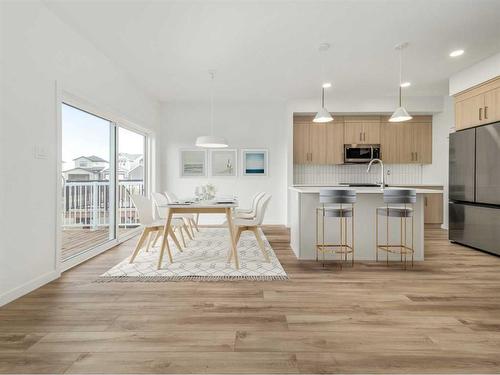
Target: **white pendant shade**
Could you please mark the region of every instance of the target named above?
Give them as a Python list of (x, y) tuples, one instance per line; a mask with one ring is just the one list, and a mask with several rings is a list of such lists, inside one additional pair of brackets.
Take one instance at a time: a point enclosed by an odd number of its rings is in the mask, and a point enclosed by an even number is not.
[(333, 118), (326, 108), (324, 108), (324, 107), (320, 109), (313, 120), (313, 122), (318, 123), (322, 123), (329, 122), (333, 121)]
[(196, 139), (195, 146), (203, 148), (225, 148), (229, 146), (227, 141), (225, 137), (213, 135), (214, 131), (213, 104), (213, 81), (215, 77), (215, 71), (210, 69), (209, 73), (211, 80), (211, 86), (210, 109), (210, 135), (198, 136)]
[(401, 107), (398, 107), (392, 115), (389, 120), (389, 122), (402, 122), (407, 121), (412, 119), (412, 117), (407, 111), (404, 107), (400, 106)]
[(196, 147), (213, 148), (223, 148), (228, 147), (228, 143), (226, 139), (224, 137), (209, 135), (207, 136), (201, 136), (197, 137), (196, 142)]

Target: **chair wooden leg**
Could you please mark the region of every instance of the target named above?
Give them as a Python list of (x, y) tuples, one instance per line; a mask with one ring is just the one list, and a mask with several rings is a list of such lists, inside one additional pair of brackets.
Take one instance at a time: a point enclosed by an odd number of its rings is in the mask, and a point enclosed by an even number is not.
[(142, 247), (148, 236), (150, 232), (150, 229), (145, 227), (139, 239), (135, 249), (129, 263), (133, 263), (137, 255)]
[(190, 240), (193, 240), (193, 237), (192, 237), (187, 225), (185, 224), (184, 223), (183, 228), (187, 235)]
[(183, 252), (182, 248), (178, 240), (176, 235), (175, 235), (174, 231), (171, 226), (169, 229), (169, 234), (172, 239), (179, 250), (181, 252)]
[(252, 227), (251, 230), (254, 234), (256, 238), (258, 243), (266, 262), (270, 262), (270, 259), (266, 249), (263, 241), (260, 235), (259, 228), (257, 227)]
[(160, 251), (157, 267), (158, 270), (161, 269), (162, 261), (165, 248), (167, 248), (168, 253), (169, 257), (170, 263), (173, 263), (172, 255), (168, 241), (168, 235), (169, 233), (173, 233), (171, 226), (172, 215), (172, 211), (168, 208), (167, 209), (167, 219), (162, 232), (162, 237), (163, 237), (161, 246)]
[(153, 242), (153, 238), (155, 234), (155, 232), (153, 231), (151, 231), (148, 237), (148, 240), (146, 246), (145, 251), (148, 252), (151, 246), (152, 240)]
[(155, 247), (157, 243), (157, 242), (161, 236), (162, 234), (162, 232), (161, 227), (157, 232), (154, 240), (152, 244), (152, 247)]
[(177, 229), (181, 237), (182, 243), (185, 248), (186, 246), (186, 244), (184, 236), (182, 229), (182, 227), (178, 227)]
[(194, 240), (195, 235), (194, 230), (194, 224), (193, 226), (194, 221), (191, 219), (188, 220), (190, 231), (191, 229), (191, 233)]

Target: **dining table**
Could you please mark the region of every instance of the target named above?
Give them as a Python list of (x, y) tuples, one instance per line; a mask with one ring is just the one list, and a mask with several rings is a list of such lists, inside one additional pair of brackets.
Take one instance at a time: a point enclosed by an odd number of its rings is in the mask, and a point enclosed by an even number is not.
[(239, 260), (237, 252), (237, 247), (234, 230), (232, 212), (232, 210), (238, 207), (238, 201), (223, 201), (212, 200), (208, 201), (188, 202), (173, 202), (166, 205), (166, 220), (163, 233), (157, 269), (161, 269), (162, 262), (165, 249), (167, 249), (167, 251), (170, 263), (173, 263), (173, 259), (168, 240), (168, 234), (174, 214), (224, 214), (226, 217), (229, 234), (229, 245), (230, 253), (229, 260), (234, 259), (234, 264), (236, 269), (239, 269)]

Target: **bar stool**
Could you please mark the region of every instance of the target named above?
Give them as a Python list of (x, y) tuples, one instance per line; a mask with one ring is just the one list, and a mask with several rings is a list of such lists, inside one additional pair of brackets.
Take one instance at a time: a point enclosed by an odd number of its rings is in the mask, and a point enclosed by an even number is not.
[[(343, 189), (320, 189), (320, 202), (322, 205), (316, 209), (316, 261), (318, 261), (318, 253), (322, 251), (323, 267), (325, 263), (325, 252), (329, 252), (341, 255), (341, 260), (347, 262), (349, 252), (351, 255), (351, 264), (354, 265), (354, 204), (356, 201), (356, 191)], [(325, 243), (325, 218), (338, 218), (340, 226), (340, 243)], [(349, 245), (347, 240), (348, 230), (348, 218), (351, 218), (351, 244)], [(321, 241), (320, 243), (319, 222), (320, 215), (322, 217), (321, 228)], [(331, 206), (336, 204), (341, 206)]]
[[(404, 255), (404, 269), (406, 269), (407, 259), (407, 254), (411, 254), (412, 267), (413, 267), (414, 251), (413, 233), (414, 229), (414, 210), (413, 206), (416, 201), (416, 191), (411, 189), (388, 189), (384, 191), (383, 198), (386, 206), (376, 208), (376, 258), (377, 262), (379, 250), (386, 251), (386, 263), (389, 264), (389, 253), (399, 253), (402, 264)], [(399, 244), (389, 244), (389, 218), (400, 218), (400, 239)], [(379, 243), (379, 216), (386, 217), (386, 239), (385, 244)], [(407, 219), (411, 218), (411, 247), (407, 243)], [(390, 206), (395, 204), (400, 206)]]

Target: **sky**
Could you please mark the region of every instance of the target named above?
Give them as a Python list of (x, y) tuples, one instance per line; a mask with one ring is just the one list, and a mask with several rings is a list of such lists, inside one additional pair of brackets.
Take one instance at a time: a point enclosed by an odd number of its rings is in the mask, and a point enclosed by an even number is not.
[[(63, 103), (62, 108), (62, 150), (63, 170), (71, 169), (74, 165), (73, 159), (82, 156), (86, 156), (95, 155), (109, 162), (110, 158), (110, 122), (106, 120), (75, 108)], [(120, 127), (118, 136), (119, 140), (119, 153), (143, 154), (144, 150), (144, 137), (141, 135)]]

